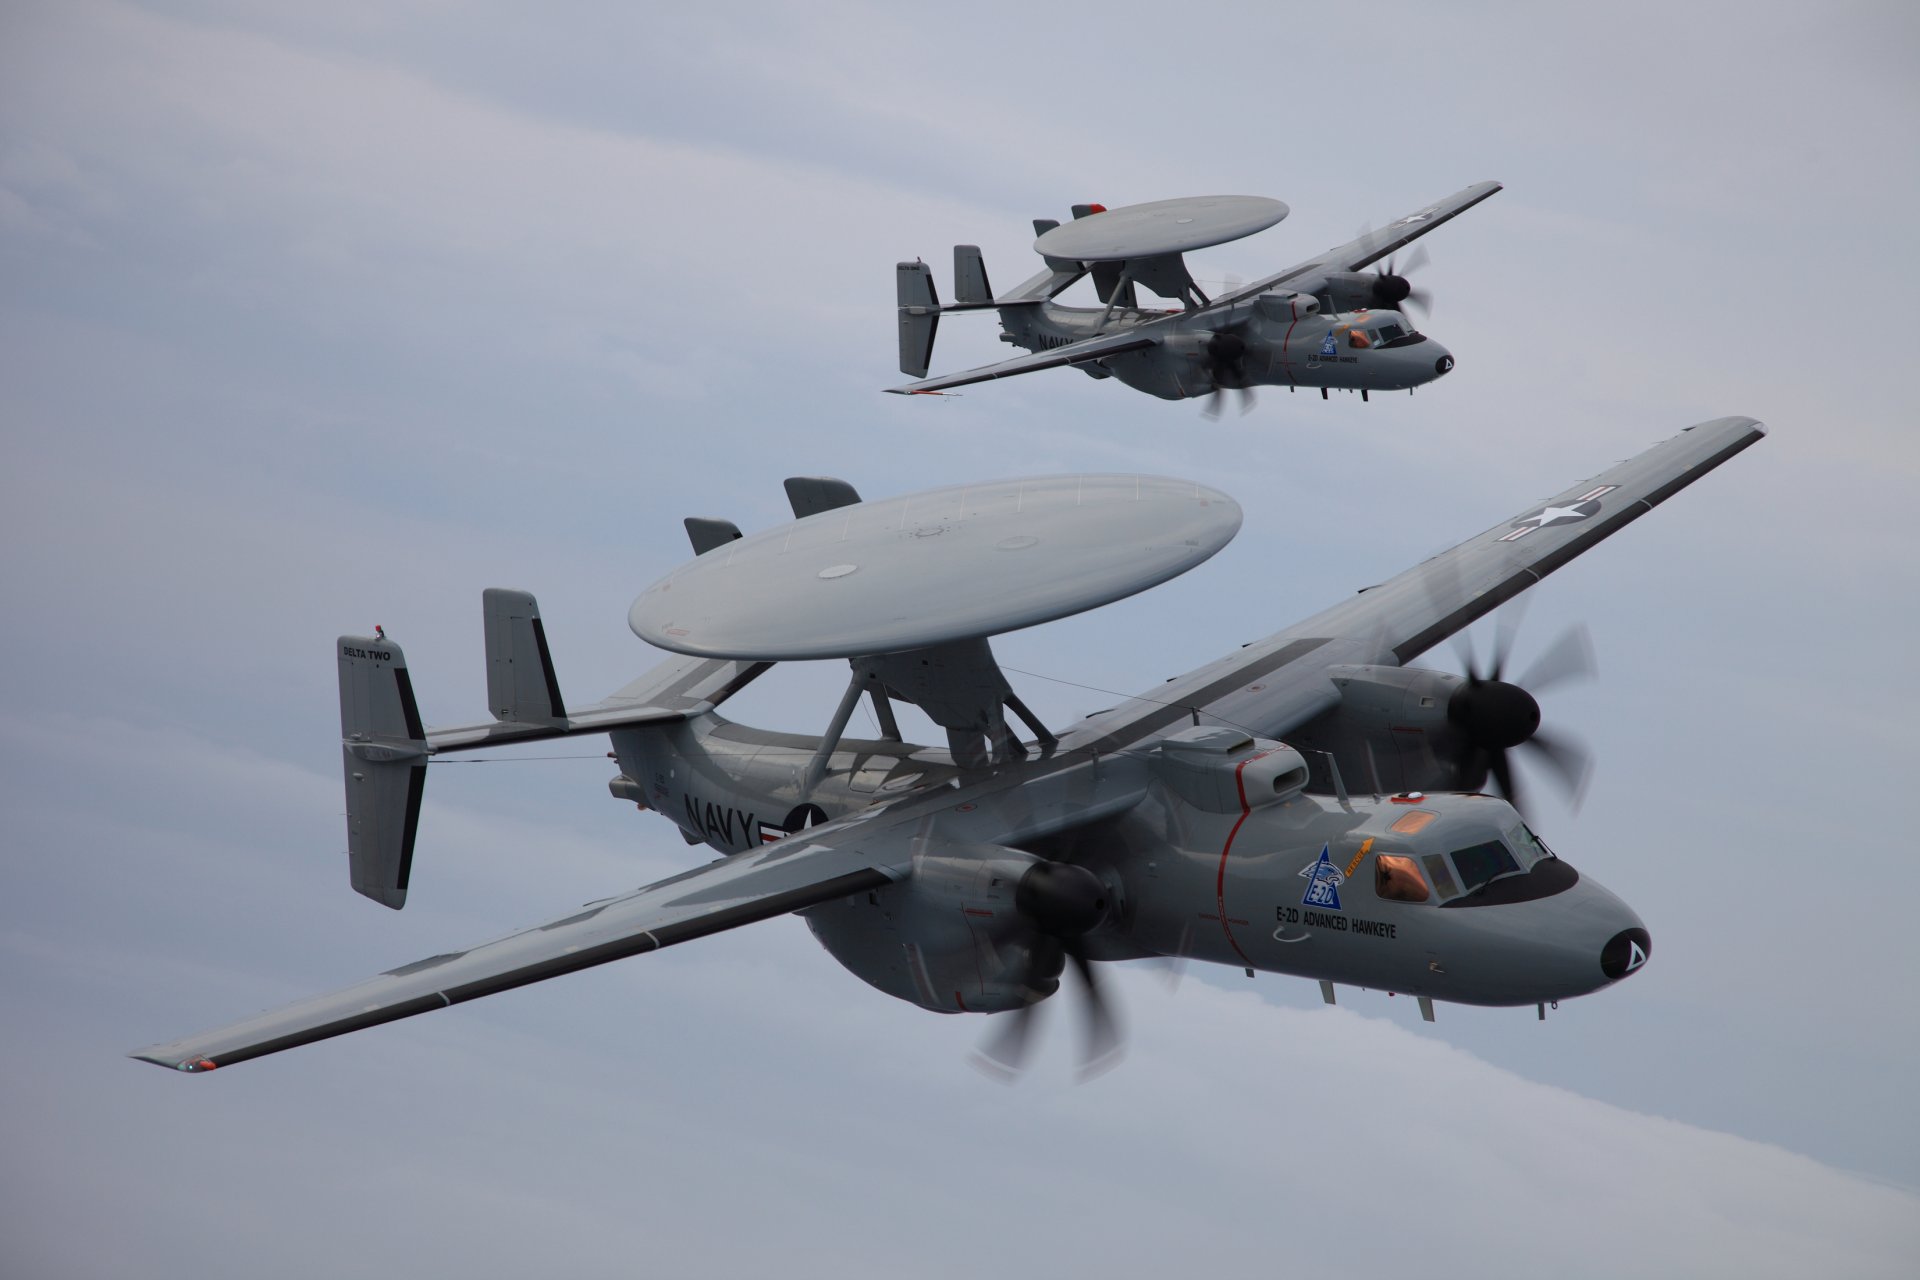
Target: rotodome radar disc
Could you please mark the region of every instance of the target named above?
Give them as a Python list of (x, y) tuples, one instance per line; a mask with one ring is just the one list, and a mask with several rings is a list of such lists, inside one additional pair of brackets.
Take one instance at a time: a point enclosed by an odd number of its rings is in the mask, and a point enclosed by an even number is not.
[(1194, 568), (1225, 546), (1241, 527), (1241, 509), (1230, 496), (1203, 485), (1162, 477), (1108, 474), (1055, 476), (950, 486), (826, 511), (714, 548), (647, 588), (630, 607), (629, 624), (637, 636), (661, 648), (697, 656), (764, 661), (840, 658), (895, 652), (1002, 633), (1072, 615), (1134, 594)]
[(1224, 195), (1174, 199), (1137, 204), (1093, 214), (1056, 227), (1035, 239), (1034, 250), (1045, 256), (1084, 262), (1124, 260), (1187, 252), (1239, 239), (1273, 226), (1286, 217), (1290, 209), (1282, 201), (1256, 196)]

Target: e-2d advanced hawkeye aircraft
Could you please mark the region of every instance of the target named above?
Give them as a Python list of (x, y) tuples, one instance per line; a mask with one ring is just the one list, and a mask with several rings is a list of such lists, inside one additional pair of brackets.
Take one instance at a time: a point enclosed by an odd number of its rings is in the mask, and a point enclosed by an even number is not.
[[(900, 371), (921, 380), (888, 390), (901, 394), (935, 394), (954, 387), (1051, 368), (1075, 367), (1097, 379), (1112, 378), (1163, 399), (1207, 398), (1229, 389), (1241, 392), (1243, 413), (1252, 406), (1254, 386), (1359, 391), (1410, 391), (1452, 370), (1452, 353), (1418, 331), (1403, 304), (1428, 302), (1406, 277), (1425, 262), (1424, 246), (1402, 266), (1389, 256), (1502, 189), (1484, 181), (1277, 274), (1208, 299), (1189, 275), (1182, 254), (1255, 234), (1288, 216), (1287, 204), (1259, 196), (1212, 196), (1159, 201), (1109, 210), (1094, 204), (1073, 207), (1074, 221), (1035, 220), (1035, 246), (1046, 268), (1006, 295), (993, 296), (978, 246), (954, 247), (955, 303), (940, 304), (928, 265), (920, 261), (897, 265)], [(951, 375), (927, 378), (938, 321), (946, 313), (990, 308), (999, 312), (1003, 340), (1033, 353)], [(1051, 301), (1090, 274), (1102, 307), (1069, 307)], [(1177, 311), (1139, 305), (1139, 288), (1182, 303)], [(1206, 402), (1210, 415), (1218, 412), (1218, 398)]]
[[(1029, 1014), (1072, 964), (1091, 996), (1090, 1066), (1108, 1059), (1117, 1041), (1094, 965), (1163, 955), (1302, 977), (1414, 995), (1429, 1018), (1435, 1001), (1538, 1007), (1595, 991), (1638, 971), (1652, 950), (1648, 930), (1624, 902), (1548, 850), (1510, 803), (1478, 789), (1537, 728), (1540, 710), (1529, 692), (1492, 674), (1463, 677), (1404, 665), (1762, 438), (1761, 424), (1737, 416), (1700, 424), (1330, 609), (1058, 732), (1036, 721), (994, 662), (989, 637), (1115, 600), (1191, 569), (1225, 546), (1241, 524), (1235, 501), (1201, 484), (1137, 475), (1078, 475), (956, 486), (867, 503), (841, 480), (788, 480), (796, 521), (744, 538), (727, 521), (689, 520), (696, 558), (646, 590), (629, 610), (632, 630), (676, 655), (603, 702), (576, 711), (563, 702), (532, 596), (493, 589), (483, 596), (491, 722), (423, 729), (400, 646), (382, 635), (340, 638), (338, 656), (352, 886), (396, 909), (406, 901), (425, 771), (435, 754), (566, 735), (609, 733), (620, 770), (610, 788), (725, 855), (713, 862), (492, 942), (399, 966), (358, 985), (133, 1055), (183, 1072), (201, 1072), (794, 912), (839, 962), (880, 991), (939, 1013), (1013, 1013), (984, 1059), (1012, 1070), (1022, 1059)], [(717, 708), (775, 661), (849, 659), (852, 678), (823, 736), (766, 732), (725, 720)], [(893, 704), (915, 704), (948, 733), (944, 749), (901, 741)], [(858, 742), (843, 734), (860, 700), (870, 698), (882, 738)]]

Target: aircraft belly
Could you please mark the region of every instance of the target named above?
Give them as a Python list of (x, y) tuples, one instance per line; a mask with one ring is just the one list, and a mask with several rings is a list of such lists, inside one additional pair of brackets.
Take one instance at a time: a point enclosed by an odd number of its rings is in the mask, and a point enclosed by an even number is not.
[(1023, 980), (1028, 968), (1028, 932), (1012, 907), (1013, 886), (1026, 863), (1011, 863), (1002, 877), (1004, 893), (993, 895), (956, 891), (956, 883), (980, 878), (979, 860), (918, 859), (915, 875), (906, 881), (803, 912), (817, 940), (844, 967), (874, 988), (930, 1011), (948, 1013), (1005, 1011), (1025, 1003)]
[(1204, 387), (1190, 387), (1182, 384), (1174, 359), (1158, 349), (1122, 353), (1105, 358), (1102, 363), (1112, 376), (1131, 388), (1168, 400), (1189, 398), (1204, 391)]

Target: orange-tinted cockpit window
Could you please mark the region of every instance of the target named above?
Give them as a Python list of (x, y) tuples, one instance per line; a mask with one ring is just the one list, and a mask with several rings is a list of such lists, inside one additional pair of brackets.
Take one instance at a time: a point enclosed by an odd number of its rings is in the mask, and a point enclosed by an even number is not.
[(1405, 835), (1413, 835), (1423, 830), (1439, 817), (1435, 811), (1415, 809), (1404, 814), (1391, 824), (1390, 830), (1395, 833)]
[(1375, 856), (1376, 892), (1381, 899), (1410, 902), (1423, 902), (1429, 899), (1429, 889), (1413, 859), (1405, 856), (1383, 854)]

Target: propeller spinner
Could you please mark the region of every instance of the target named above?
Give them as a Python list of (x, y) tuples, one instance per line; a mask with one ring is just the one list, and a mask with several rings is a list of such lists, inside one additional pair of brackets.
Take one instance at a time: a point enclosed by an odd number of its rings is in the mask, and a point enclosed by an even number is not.
[(1541, 711), (1533, 691), (1542, 691), (1570, 679), (1591, 677), (1596, 671), (1590, 640), (1584, 626), (1572, 626), (1514, 683), (1503, 679), (1516, 626), (1504, 624), (1497, 633), (1494, 657), (1485, 672), (1477, 668), (1470, 640), (1462, 639), (1462, 658), (1466, 679), (1448, 701), (1447, 717), (1456, 734), (1449, 754), (1461, 785), (1475, 785), (1479, 779), (1490, 778), (1502, 796), (1520, 810), (1522, 793), (1510, 753), (1521, 750), (1549, 769), (1574, 809), (1578, 808), (1593, 763), (1589, 751), (1568, 733), (1541, 731)]

